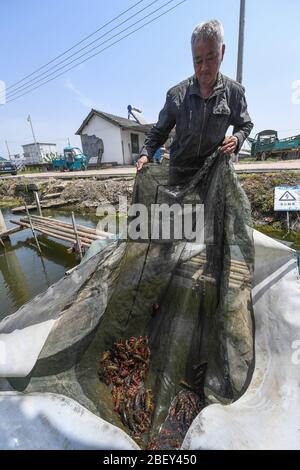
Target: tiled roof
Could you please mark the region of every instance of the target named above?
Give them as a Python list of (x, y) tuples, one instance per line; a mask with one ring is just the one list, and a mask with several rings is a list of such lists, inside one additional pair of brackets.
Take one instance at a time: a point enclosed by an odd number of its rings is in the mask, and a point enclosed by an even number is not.
[(104, 112), (94, 109), (92, 109), (79, 128), (75, 134), (80, 135), (83, 129), (94, 115), (97, 115), (101, 117), (122, 128), (129, 129), (134, 129), (139, 130), (145, 132), (149, 131), (152, 126), (152, 124), (141, 125), (134, 121), (129, 119), (108, 113)]

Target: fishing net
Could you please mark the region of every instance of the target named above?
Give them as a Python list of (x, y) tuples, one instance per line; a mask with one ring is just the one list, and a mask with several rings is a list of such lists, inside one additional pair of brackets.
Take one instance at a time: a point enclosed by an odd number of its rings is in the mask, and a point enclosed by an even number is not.
[[(92, 412), (127, 432), (144, 448), (178, 448), (194, 418), (204, 406), (215, 401), (229, 403), (241, 396), (250, 381), (254, 362), (251, 290), (254, 256), (249, 203), (237, 180), (229, 159), (215, 151), (200, 169), (186, 168), (150, 164), (137, 174), (132, 203), (147, 209), (147, 218), (138, 218), (136, 213), (130, 212), (128, 221), (131, 228), (128, 240), (118, 240), (88, 256), (71, 275), (56, 284), (0, 324), (0, 333), (7, 333), (53, 319), (54, 323), (32, 368), (26, 376), (16, 373), (8, 380), (13, 389), (25, 392), (52, 392), (64, 394), (76, 400)], [(178, 235), (172, 230), (162, 236), (162, 232), (167, 225), (180, 230), (183, 225), (175, 217), (188, 213), (185, 232)], [(160, 219), (160, 211), (163, 206), (164, 214)], [(164, 210), (176, 206), (173, 212)]]

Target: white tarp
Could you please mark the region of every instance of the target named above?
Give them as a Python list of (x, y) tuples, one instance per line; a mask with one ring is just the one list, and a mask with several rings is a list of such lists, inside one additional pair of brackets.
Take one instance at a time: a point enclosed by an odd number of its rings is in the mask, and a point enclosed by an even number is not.
[[(300, 343), (300, 288), (296, 252), (285, 246), (255, 231), (255, 272), (253, 294), (255, 321), (255, 338), (256, 360), (254, 374), (249, 388), (239, 400), (230, 405), (213, 404), (204, 409), (197, 417), (190, 428), (183, 444), (184, 449), (300, 449), (300, 376), (299, 371), (300, 355), (298, 351)], [(92, 413), (75, 401), (62, 395), (45, 393), (26, 394), (14, 392), (5, 379), (0, 379), (0, 419), (0, 449), (137, 449), (136, 444), (120, 429), (113, 426)], [(54, 315), (46, 320), (46, 312), (41, 312), (41, 320), (31, 322), (30, 329), (19, 322), (15, 330), (8, 319), (0, 323), (0, 378), (14, 375), (25, 376), (34, 365), (47, 338), (50, 329), (59, 329), (59, 320)], [(72, 296), (72, 278), (80, 282), (75, 271), (70, 277), (64, 279)], [(12, 349), (14, 341), (20, 345), (24, 341), (22, 348)], [(89, 307), (87, 295), (81, 299)], [(91, 271), (97, 260), (91, 261)], [(39, 343), (34, 339), (40, 335)], [(50, 288), (48, 295), (54, 295)]]
[(139, 448), (130, 437), (124, 432), (93, 414), (73, 400), (64, 396), (46, 393), (42, 394), (30, 394), (26, 395), (7, 392), (1, 394), (0, 405), (0, 448), (15, 450), (21, 449), (40, 450), (49, 450), (60, 449), (65, 450), (80, 449), (130, 449), (134, 450)]
[(256, 262), (253, 293), (253, 302), (255, 317), (255, 368), (251, 383), (245, 394), (234, 403), (226, 406), (215, 404), (208, 406), (195, 419), (187, 434), (183, 445), (184, 449), (243, 449), (247, 450), (260, 449), (300, 449), (300, 318), (300, 284), (296, 253), (282, 244), (255, 232)]

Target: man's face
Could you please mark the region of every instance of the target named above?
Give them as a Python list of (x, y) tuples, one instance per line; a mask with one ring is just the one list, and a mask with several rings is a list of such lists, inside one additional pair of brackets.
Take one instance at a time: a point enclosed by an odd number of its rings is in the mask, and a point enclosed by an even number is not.
[(195, 72), (199, 85), (207, 88), (212, 87), (215, 83), (225, 51), (225, 45), (219, 46), (214, 39), (209, 39), (205, 41), (199, 40), (195, 42), (192, 47), (192, 51), (194, 67)]

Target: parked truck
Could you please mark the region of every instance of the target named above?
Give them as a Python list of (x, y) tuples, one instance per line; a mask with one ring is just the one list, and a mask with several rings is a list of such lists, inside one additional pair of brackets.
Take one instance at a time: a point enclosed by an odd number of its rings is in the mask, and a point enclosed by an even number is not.
[(279, 139), (277, 131), (273, 130), (264, 130), (257, 134), (252, 142), (251, 149), (251, 156), (257, 160), (265, 160), (270, 157), (277, 157), (283, 160), (300, 158), (300, 135), (295, 136), (283, 139)]
[(0, 174), (7, 174), (16, 175), (18, 170), (17, 166), (15, 164), (0, 156)]
[(74, 147), (69, 146), (64, 148), (64, 153), (62, 158), (52, 160), (53, 169), (57, 171), (71, 171), (82, 170), (82, 171), (86, 170), (88, 162), (87, 158), (78, 147)]

